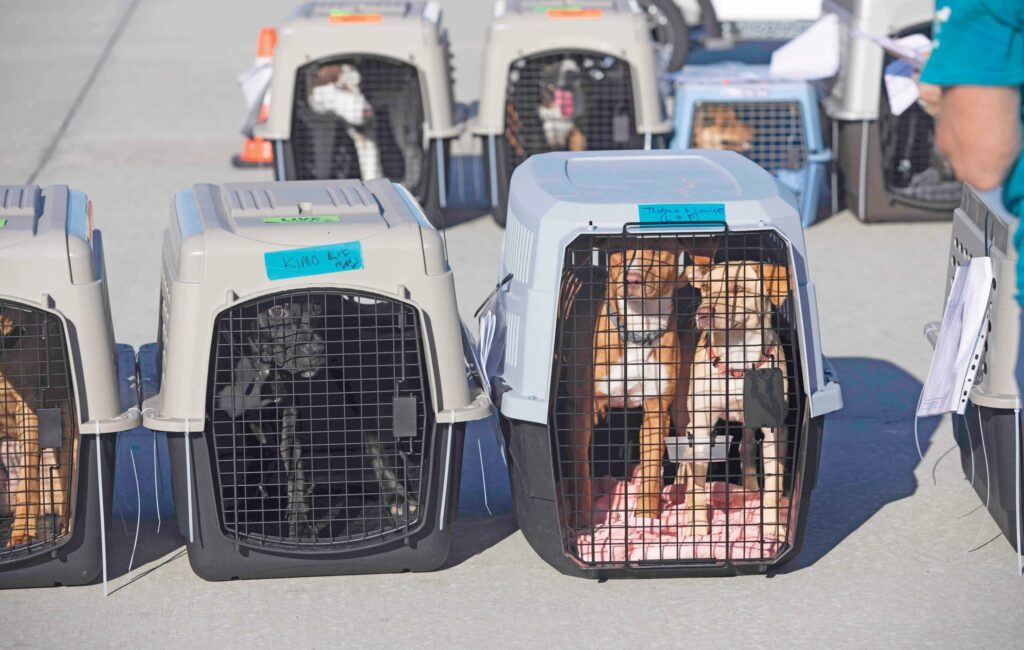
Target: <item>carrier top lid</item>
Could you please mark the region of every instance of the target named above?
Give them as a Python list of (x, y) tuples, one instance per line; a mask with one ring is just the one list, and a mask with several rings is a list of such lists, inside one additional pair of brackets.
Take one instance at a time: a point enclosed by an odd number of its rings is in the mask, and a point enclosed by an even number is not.
[(437, 22), (441, 12), (440, 4), (436, 0), (420, 1), (398, 0), (335, 0), (328, 2), (310, 2), (299, 7), (292, 16), (293, 19), (302, 19), (320, 22), (337, 23), (357, 23), (372, 24), (397, 19), (425, 19), (431, 22)]
[(312, 246), (334, 242), (364, 240), (406, 223), (416, 223), (416, 218), (405, 200), (389, 181), (334, 180), (319, 181), (229, 183), (219, 186), (203, 184), (195, 186), (190, 194), (194, 199), (192, 205), (179, 194), (177, 216), (179, 229), (183, 237), (205, 230), (216, 223), (219, 228), (253, 240), (287, 246)]
[(767, 199), (779, 196), (780, 192), (774, 177), (746, 158), (734, 152), (702, 150), (681, 152), (657, 151), (613, 153), (609, 152), (555, 153), (533, 156), (517, 169), (516, 175), (536, 184), (538, 190), (556, 201), (589, 204), (642, 204), (721, 203)]
[(58, 185), (41, 188), (35, 185), (15, 186), (0, 186), (0, 249), (5, 249), (4, 255), (0, 257), (0, 277), (7, 273), (6, 280), (11, 280), (9, 268), (16, 268), (18, 272), (36, 271), (35, 265), (68, 263), (72, 281), (76, 284), (91, 282), (99, 278), (100, 267), (93, 262), (93, 238), (90, 203), (83, 192), (70, 190), (67, 186)]
[(678, 72), (669, 77), (678, 85), (698, 83), (703, 84), (715, 83), (724, 84), (773, 83), (791, 83), (792, 81), (771, 76), (770, 65), (747, 64), (736, 62), (724, 62), (715, 64), (701, 65), (686, 65)]
[(600, 18), (605, 14), (636, 13), (640, 11), (634, 0), (498, 0), (495, 5), (495, 16), (514, 15), (535, 16), (539, 18)]

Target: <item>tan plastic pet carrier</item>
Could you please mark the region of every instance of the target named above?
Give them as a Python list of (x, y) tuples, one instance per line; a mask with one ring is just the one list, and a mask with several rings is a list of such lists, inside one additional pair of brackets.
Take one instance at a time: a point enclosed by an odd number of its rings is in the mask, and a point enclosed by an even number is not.
[(496, 3), (484, 62), (479, 114), (472, 132), (483, 139), (483, 154), (494, 217), (503, 226), (505, 222), (512, 171), (531, 155), (554, 151), (618, 150), (650, 148), (673, 128), (665, 115), (653, 46), (645, 14), (630, 0), (595, 0), (586, 3), (534, 0), (503, 0)]
[(489, 415), (488, 398), (469, 381), (452, 277), (439, 236), (405, 188), (385, 180), (198, 185), (176, 195), (169, 228), (164, 233), (160, 341), (162, 381), (159, 393), (143, 404), (146, 426), (168, 432), (177, 517), (195, 572), (210, 580), (434, 569), (447, 557), (459, 490), (460, 461), (465, 422)]
[(61, 186), (0, 186), (0, 359), (0, 587), (20, 587), (83, 584), (96, 580), (104, 566), (103, 529), (110, 516), (116, 432), (133, 428), (139, 421), (137, 409), (122, 415), (100, 232), (92, 229), (91, 205), (84, 194)]
[(270, 109), (266, 121), (256, 128), (256, 135), (274, 142), (277, 180), (373, 179), (386, 177), (400, 182), (420, 201), (432, 223), (440, 226), (440, 210), (445, 207), (449, 141), (461, 132), (455, 123), (449, 43), (439, 3), (398, 0), (339, 0), (304, 4), (282, 25), (274, 52)]
[[(1020, 338), (1020, 307), (1016, 297), (1016, 274), (1018, 255), (1012, 240), (1020, 221), (1005, 210), (997, 192), (979, 193), (966, 185), (961, 204), (954, 212), (947, 277), (947, 298), (958, 268), (976, 257), (987, 257), (991, 259), (994, 282), (989, 309), (988, 327), (980, 364), (964, 416), (953, 416), (954, 433), (960, 449), (963, 471), (1011, 545), (1020, 553), (1024, 534), (1021, 522), (1021, 506), (1024, 496), (1020, 481), (1024, 462), (1024, 440), (1021, 436), (1020, 411), (1023, 405), (1015, 374)], [(933, 345), (938, 333), (939, 323), (932, 323), (925, 329)]]

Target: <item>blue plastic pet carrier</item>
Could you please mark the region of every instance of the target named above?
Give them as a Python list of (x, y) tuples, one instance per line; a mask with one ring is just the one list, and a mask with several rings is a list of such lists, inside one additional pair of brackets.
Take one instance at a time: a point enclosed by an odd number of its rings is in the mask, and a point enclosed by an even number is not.
[(670, 147), (677, 150), (695, 148), (732, 150), (744, 155), (770, 172), (797, 196), (803, 225), (808, 226), (815, 222), (827, 191), (827, 169), (833, 157), (824, 140), (817, 95), (814, 86), (808, 82), (776, 80), (770, 77), (768, 65), (723, 64), (687, 66), (675, 77), (675, 134)]

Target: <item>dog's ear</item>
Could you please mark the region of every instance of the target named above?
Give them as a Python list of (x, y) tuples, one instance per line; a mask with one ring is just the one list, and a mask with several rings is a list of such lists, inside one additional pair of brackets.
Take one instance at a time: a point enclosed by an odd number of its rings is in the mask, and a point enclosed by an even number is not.
[(779, 307), (788, 297), (790, 288), (788, 268), (782, 265), (768, 264), (756, 265), (761, 276), (763, 286), (763, 290), (771, 302)]
[(712, 257), (701, 255), (691, 255), (691, 259), (692, 263), (686, 266), (681, 277), (699, 288), (706, 282), (714, 265)]

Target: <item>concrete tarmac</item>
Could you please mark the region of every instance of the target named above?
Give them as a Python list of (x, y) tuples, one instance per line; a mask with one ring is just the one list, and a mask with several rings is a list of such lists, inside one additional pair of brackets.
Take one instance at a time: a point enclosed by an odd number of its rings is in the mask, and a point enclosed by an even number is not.
[[(920, 423), (924, 459), (919, 461), (913, 439), (913, 409), (931, 357), (921, 326), (941, 316), (950, 231), (948, 223), (866, 226), (841, 213), (807, 230), (808, 256), (818, 294), (823, 344), (841, 375), (847, 409), (827, 420), (820, 479), (812, 501), (805, 550), (774, 577), (593, 582), (563, 577), (536, 556), (508, 516), (461, 521), (450, 567), (436, 573), (213, 583), (195, 577), (175, 535), (145, 528), (140, 570), (125, 576), (132, 526), (114, 522), (113, 594), (105, 599), (100, 586), (0, 592), (0, 645), (7, 647), (182, 647), (400, 647), (404, 646), (613, 647), (859, 647), (870, 646), (1024, 647), (1024, 579), (1015, 576), (1015, 554), (983, 509), (959, 467), (948, 417)], [(285, 0), (118, 0), (2, 0), (0, 15), (0, 183), (70, 184), (94, 200), (96, 225), (104, 231), (117, 339), (138, 346), (156, 335), (160, 242), (174, 192), (197, 182), (269, 180), (272, 172), (235, 170), (228, 161), (242, 143), (237, 131), (244, 109), (235, 77), (251, 65), (258, 28), (279, 23), (293, 5)], [(463, 316), (468, 319), (495, 282), (502, 234), (487, 215), (459, 210), (446, 234)], [(479, 0), (444, 1), (456, 56), (457, 98), (466, 104), (475, 100), (490, 3)]]

